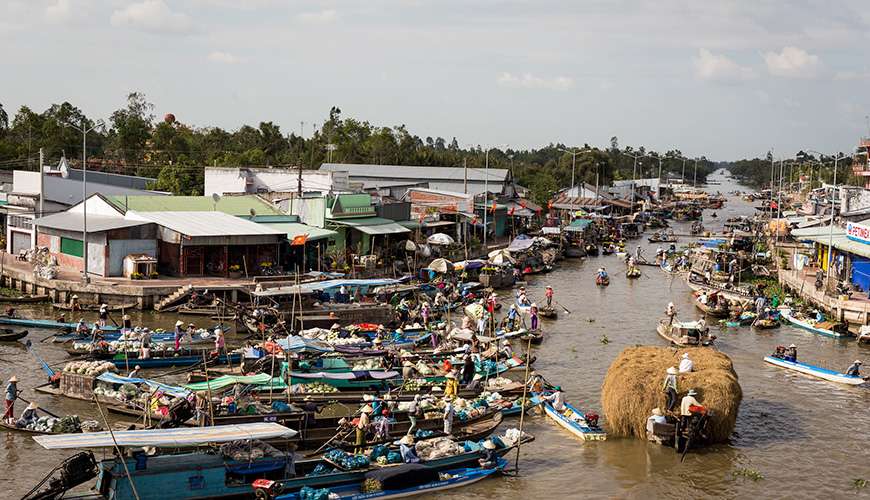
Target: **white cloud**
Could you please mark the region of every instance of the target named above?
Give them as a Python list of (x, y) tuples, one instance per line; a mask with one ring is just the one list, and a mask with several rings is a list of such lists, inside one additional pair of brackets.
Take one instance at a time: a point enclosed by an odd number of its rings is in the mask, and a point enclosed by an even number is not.
[(846, 71), (838, 71), (834, 76), (834, 80), (843, 81), (870, 80), (870, 71), (866, 70), (860, 71), (844, 70)]
[(521, 88), (538, 88), (556, 90), (565, 90), (573, 87), (574, 83), (573, 79), (569, 77), (561, 76), (550, 78), (541, 77), (528, 73), (517, 75), (507, 72), (503, 72), (498, 76), (497, 81), (498, 85), (506, 87)]
[(147, 0), (131, 4), (125, 8), (114, 12), (111, 17), (111, 25), (118, 27), (126, 27), (156, 33), (185, 33), (190, 31), (193, 25), (190, 17), (182, 13), (173, 12), (163, 0)]
[(45, 16), (48, 21), (56, 23), (67, 21), (71, 18), (72, 12), (72, 8), (70, 0), (56, 0), (55, 2), (45, 7)]
[(311, 12), (306, 12), (298, 14), (296, 18), (300, 21), (313, 24), (318, 23), (328, 23), (334, 21), (337, 17), (337, 11), (333, 9), (326, 9), (326, 10)]
[(751, 68), (739, 65), (734, 61), (726, 56), (714, 54), (705, 48), (700, 48), (698, 57), (694, 59), (696, 76), (702, 80), (723, 81), (740, 81), (752, 79), (756, 76), (755, 71)]
[(788, 46), (783, 48), (780, 53), (770, 52), (766, 52), (763, 56), (769, 72), (774, 75), (778, 76), (794, 78), (810, 78), (815, 76), (818, 70), (820, 62), (818, 56), (810, 54), (804, 50), (796, 47)]
[(241, 62), (239, 58), (232, 54), (227, 52), (219, 51), (212, 51), (207, 57), (208, 60), (212, 62), (224, 64), (235, 64)]

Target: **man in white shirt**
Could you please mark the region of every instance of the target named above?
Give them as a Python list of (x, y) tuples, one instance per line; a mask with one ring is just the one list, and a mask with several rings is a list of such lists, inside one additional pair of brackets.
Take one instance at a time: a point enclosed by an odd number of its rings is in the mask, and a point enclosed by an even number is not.
[(689, 411), (689, 406), (702, 406), (695, 397), (697, 393), (694, 389), (690, 389), (687, 394), (687, 395), (682, 398), (681, 405), (681, 413), (680, 413), (682, 417), (688, 417), (693, 414)]
[(682, 354), (678, 369), (679, 373), (688, 373), (692, 372), (694, 367), (693, 362), (690, 358), (688, 352)]
[(553, 393), (545, 398), (546, 400), (550, 402), (554, 409), (559, 412), (564, 411), (565, 407), (565, 403), (564, 394), (562, 391), (561, 386), (556, 386)]
[(663, 424), (667, 422), (664, 416), (662, 411), (658, 408), (654, 408), (650, 417), (648, 417), (646, 425), (647, 434), (648, 440), (654, 440), (654, 424), (659, 423)]

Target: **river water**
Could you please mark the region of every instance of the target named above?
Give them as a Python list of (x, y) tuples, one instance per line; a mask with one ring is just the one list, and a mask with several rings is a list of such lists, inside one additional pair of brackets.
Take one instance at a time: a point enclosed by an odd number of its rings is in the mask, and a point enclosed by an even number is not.
[[(534, 416), (526, 419), (526, 428), (537, 440), (523, 448), (518, 476), (490, 480), (440, 496), (454, 498), (747, 498), (751, 497), (804, 498), (869, 496), (866, 490), (855, 487), (855, 479), (870, 478), (870, 466), (867, 462), (870, 392), (863, 388), (846, 387), (790, 373), (764, 363), (762, 358), (777, 345), (796, 343), (803, 360), (841, 370), (869, 352), (852, 341), (827, 339), (786, 325), (777, 330), (758, 333), (748, 328), (723, 330), (719, 335), (718, 348), (732, 358), (744, 395), (732, 443), (689, 453), (683, 462), (673, 450), (638, 440), (611, 438), (604, 442), (585, 443), (569, 435), (546, 417)], [(655, 332), (655, 323), (669, 301), (676, 303), (681, 319), (699, 317), (690, 300), (690, 290), (681, 278), (670, 278), (654, 268), (642, 268), (648, 277), (630, 281), (624, 278), (624, 266), (615, 255), (583, 260), (565, 260), (554, 273), (533, 277), (527, 286), (532, 297), (542, 297), (545, 285), (553, 285), (557, 300), (573, 312), (543, 324), (548, 338), (536, 350), (536, 369), (553, 383), (561, 384), (571, 402), (581, 408), (600, 411), (600, 389), (607, 367), (623, 348), (638, 344), (665, 345)], [(70, 452), (45, 452), (27, 435), (3, 432), (0, 455), (2, 498), (18, 498)], [(19, 377), (25, 398), (38, 400), (41, 405), (60, 413), (99, 418), (95, 408), (86, 402), (36, 394), (30, 389), (46, 378), (22, 346), (0, 345), (0, 377), (4, 382), (13, 372)], [(732, 197), (714, 220), (705, 210), (705, 226), (716, 230), (727, 217), (753, 214), (752, 204)], [(37, 350), (50, 364), (65, 361), (65, 353), (57, 347), (37, 341), (52, 332), (34, 330), (30, 336)], [(594, 271), (603, 264), (611, 271), (611, 286), (604, 288), (594, 286)], [(740, 188), (719, 173), (709, 178), (723, 183), (708, 188), (725, 193)], [(148, 324), (172, 325), (175, 317), (145, 315)], [(629, 242), (630, 251), (638, 244), (646, 246), (645, 255), (653, 255), (656, 248), (644, 239)], [(743, 470), (757, 471), (763, 478), (755, 480), (734, 473)], [(688, 224), (674, 223), (676, 233), (688, 234)], [(518, 419), (507, 419), (506, 425), (518, 425)], [(610, 343), (600, 342), (605, 334)]]

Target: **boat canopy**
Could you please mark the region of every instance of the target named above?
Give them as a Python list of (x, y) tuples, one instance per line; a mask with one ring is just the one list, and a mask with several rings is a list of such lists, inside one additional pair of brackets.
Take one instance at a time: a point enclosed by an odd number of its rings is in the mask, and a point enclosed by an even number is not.
[(124, 384), (128, 383), (135, 384), (145, 384), (152, 388), (156, 388), (169, 395), (176, 397), (186, 397), (190, 392), (181, 387), (164, 384), (149, 379), (125, 377), (109, 372), (98, 375), (97, 380), (115, 384)]
[(334, 350), (329, 344), (319, 341), (309, 339), (299, 336), (289, 336), (289, 337), (276, 340), (278, 344), (284, 351), (301, 352), (313, 352), (320, 353), (333, 352)]
[(184, 447), (253, 439), (259, 440), (294, 437), (297, 432), (279, 424), (268, 422), (254, 423), (195, 428), (157, 429), (124, 431), (108, 432), (103, 432), (33, 436), (36, 442), (46, 449), (110, 448), (116, 444), (120, 447), (143, 447), (147, 446), (168, 448), (175, 447)]
[(227, 375), (215, 378), (206, 382), (206, 381), (188, 384), (184, 386), (190, 390), (196, 392), (210, 390), (215, 391), (237, 384), (260, 386), (268, 387), (271, 383), (274, 388), (284, 388), (287, 386), (278, 378), (273, 378), (268, 374), (262, 373), (257, 375), (247, 376), (239, 376)]
[(377, 380), (382, 380), (395, 378), (400, 376), (400, 373), (396, 371), (381, 371), (366, 370), (362, 371), (342, 372), (339, 373), (327, 372), (316, 372), (312, 373), (304, 372), (291, 372), (291, 379), (312, 379), (335, 380), (351, 380), (371, 378)]

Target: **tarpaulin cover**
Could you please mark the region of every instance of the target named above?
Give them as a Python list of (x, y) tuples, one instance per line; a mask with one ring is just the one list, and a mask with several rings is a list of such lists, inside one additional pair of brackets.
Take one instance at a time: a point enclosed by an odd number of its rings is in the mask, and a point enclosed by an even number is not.
[(521, 237), (518, 237), (511, 242), (508, 248), (509, 252), (514, 252), (523, 251), (529, 249), (534, 244), (535, 240), (524, 235), (521, 235)]
[(277, 423), (260, 422), (255, 423), (193, 428), (187, 427), (171, 429), (156, 429), (125, 431), (103, 432), (34, 436), (34, 440), (46, 449), (113, 448), (115, 441), (119, 447), (184, 447), (214, 443), (223, 443), (237, 440), (260, 439), (291, 438), (298, 433)]
[(283, 350), (297, 352), (305, 351), (320, 352), (332, 352), (333, 350), (330, 346), (322, 342), (306, 339), (300, 336), (290, 336), (290, 337), (278, 339), (277, 343)]
[(271, 384), (275, 387), (283, 387), (284, 385), (278, 377), (274, 379), (267, 374), (264, 373), (251, 376), (237, 376), (227, 375), (215, 378), (207, 382), (202, 382), (187, 384), (184, 387), (192, 391), (218, 390), (238, 383), (246, 385), (267, 386)]
[(97, 377), (98, 380), (114, 384), (124, 384), (128, 383), (135, 384), (147, 384), (149, 387), (158, 389), (169, 395), (176, 397), (186, 397), (189, 393), (189, 391), (181, 387), (167, 385), (148, 379), (124, 377), (110, 372), (106, 372)]
[(317, 372), (313, 373), (291, 372), (291, 378), (308, 379), (346, 380), (350, 380), (366, 378), (371, 378), (380, 380), (385, 379), (394, 378), (398, 376), (400, 372), (394, 371), (357, 371), (353, 372), (334, 373), (328, 372)]

